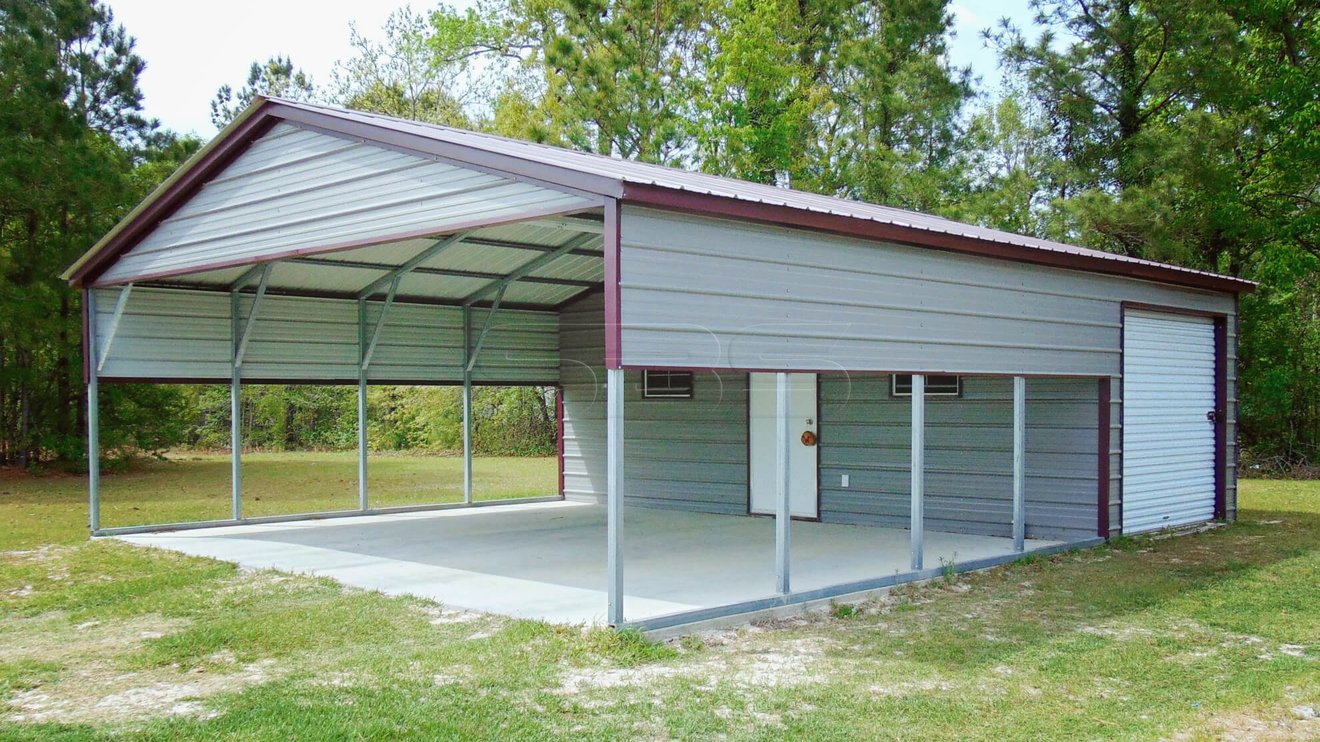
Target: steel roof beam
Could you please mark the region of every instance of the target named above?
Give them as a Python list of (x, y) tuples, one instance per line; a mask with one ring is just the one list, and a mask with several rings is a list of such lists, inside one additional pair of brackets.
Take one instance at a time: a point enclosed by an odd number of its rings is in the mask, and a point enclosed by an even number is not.
[[(322, 267), (389, 271), (398, 267), (383, 263), (342, 260), (312, 257), (299, 257), (285, 262)], [(427, 267), (416, 267), (410, 272), (414, 274), (490, 280), (504, 279), (504, 274), (481, 271)], [(553, 285), (589, 287), (599, 284), (599, 281), (533, 276), (527, 276), (520, 280), (530, 283)], [(472, 244), (473, 240), (465, 240), (465, 244)]]
[[(356, 294), (352, 292), (322, 291), (321, 290), (271, 287), (267, 290), (267, 295), (316, 299), (356, 301)], [(513, 302), (505, 302), (501, 305), (507, 310), (552, 312), (557, 310), (593, 288), (599, 288), (602, 284), (597, 282), (574, 293), (567, 298), (545, 303)], [(425, 306), (463, 307), (463, 302), (458, 298), (405, 294), (401, 292), (396, 298), (396, 303), (402, 303)], [(231, 294), (227, 287), (201, 284), (187, 284), (166, 282), (135, 283), (140, 288), (156, 288)], [(490, 302), (478, 301), (470, 305), (478, 308), (488, 306)]]

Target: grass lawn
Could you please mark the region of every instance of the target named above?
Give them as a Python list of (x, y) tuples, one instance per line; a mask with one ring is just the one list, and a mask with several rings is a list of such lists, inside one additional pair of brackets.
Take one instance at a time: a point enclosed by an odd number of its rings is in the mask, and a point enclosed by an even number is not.
[[(0, 702), (0, 739), (581, 738), (817, 738), (1120, 739), (1320, 738), (1320, 722), (1307, 716), (1320, 705), (1320, 483), (1244, 481), (1240, 522), (1191, 537), (1123, 540), (1107, 546), (895, 591), (880, 600), (823, 614), (652, 644), (632, 635), (462, 613), (429, 603), (341, 588), (333, 582), (269, 572), (240, 572), (227, 564), (81, 538), (82, 507), (76, 481), (57, 486), (48, 480), (10, 479), (0, 482), (0, 518), (9, 550), (0, 561)], [(138, 475), (140, 491), (176, 491), (177, 469)], [(216, 464), (205, 460), (179, 465), (204, 471)], [(332, 477), (308, 461), (309, 477)], [(287, 481), (301, 491), (311, 488), (290, 474)], [(148, 514), (155, 506), (144, 497), (135, 503)], [(44, 516), (44, 526), (20, 524)]]
[[(136, 463), (127, 473), (102, 475), (102, 528), (230, 518), (230, 460), (228, 454), (178, 454), (166, 460)], [(245, 453), (243, 457), (244, 513), (247, 517), (354, 509), (358, 506), (356, 452), (313, 452), (305, 453)], [(0, 550), (22, 549), (47, 544), (73, 544), (87, 539), (86, 476), (55, 474), (32, 477), (0, 469), (0, 513), (4, 513)], [(372, 507), (458, 502), (462, 500), (462, 457), (372, 454), (368, 470), (369, 499)], [(558, 491), (557, 463), (553, 457), (474, 457), (473, 493), (476, 500), (553, 495)]]

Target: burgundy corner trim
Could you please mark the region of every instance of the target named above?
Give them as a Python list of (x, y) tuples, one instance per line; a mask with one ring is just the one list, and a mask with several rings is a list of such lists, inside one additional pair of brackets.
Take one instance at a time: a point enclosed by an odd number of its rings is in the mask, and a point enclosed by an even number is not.
[(1214, 319), (1215, 365), (1215, 416), (1214, 433), (1215, 437), (1214, 456), (1215, 475), (1214, 486), (1214, 517), (1220, 520), (1227, 519), (1226, 474), (1227, 453), (1226, 448), (1228, 407), (1227, 390), (1227, 318), (1221, 316)]
[(254, 141), (274, 126), (275, 122), (269, 115), (270, 103), (264, 103), (222, 141), (186, 169), (177, 181), (170, 185), (116, 234), (108, 240), (104, 246), (73, 274), (70, 282), (76, 287), (83, 287), (95, 280), (103, 271), (142, 237), (193, 195), (215, 174), (231, 163)]
[(1126, 323), (1127, 311), (1126, 306), (1120, 303), (1119, 312), (1119, 395), (1120, 399), (1118, 424), (1119, 428), (1119, 486), (1118, 521), (1116, 525), (1120, 534), (1124, 533), (1125, 521), (1126, 489), (1126, 479), (1123, 474), (1126, 456), (1126, 405), (1127, 401), (1126, 388), (1127, 377), (1125, 362)]
[(823, 517), (822, 482), (821, 475), (822, 441), (824, 430), (822, 411), (822, 374), (816, 374), (815, 384), (816, 400), (815, 418), (817, 430), (815, 450), (816, 456), (816, 507), (817, 513), (814, 522), (820, 522)]
[(564, 390), (562, 384), (555, 387), (556, 391), (557, 458), (558, 470), (558, 491), (561, 498), (565, 496), (565, 423)]
[(259, 264), (271, 263), (294, 258), (335, 253), (406, 240), (417, 239), (481, 228), (515, 224), (532, 219), (575, 214), (590, 210), (578, 206), (567, 208), (561, 206), (539, 209), (503, 219), (496, 220), (476, 218), (445, 226), (439, 230), (434, 226), (376, 237), (372, 237), (266, 254), (253, 258), (234, 259), (210, 264), (137, 275), (112, 282), (95, 284), (104, 286), (155, 281), (202, 272)]
[(628, 184), (623, 197), (626, 202), (671, 210), (727, 217), (775, 225), (800, 227), (849, 236), (862, 237), (896, 243), (1082, 271), (1107, 274), (1203, 289), (1237, 293), (1254, 291), (1254, 284), (1235, 278), (1188, 272), (1157, 265), (1126, 263), (1080, 254), (1055, 252), (844, 216), (772, 204), (748, 201), (718, 195), (697, 193), (650, 185)]
[(604, 275), (605, 297), (605, 364), (607, 369), (622, 368), (621, 343), (621, 232), (620, 223), (621, 219), (620, 206), (618, 200), (613, 200), (604, 208), (603, 245), (605, 268)]
[(92, 364), (90, 356), (90, 316), (88, 303), (89, 289), (82, 289), (81, 294), (81, 302), (80, 311), (82, 320), (81, 335), (82, 365), (83, 381), (84, 385), (90, 384)]
[(1110, 498), (1111, 474), (1110, 470), (1111, 428), (1111, 393), (1112, 379), (1108, 377), (1100, 377), (1098, 384), (1098, 400), (1097, 491), (1098, 515), (1097, 535), (1107, 539), (1110, 534)]

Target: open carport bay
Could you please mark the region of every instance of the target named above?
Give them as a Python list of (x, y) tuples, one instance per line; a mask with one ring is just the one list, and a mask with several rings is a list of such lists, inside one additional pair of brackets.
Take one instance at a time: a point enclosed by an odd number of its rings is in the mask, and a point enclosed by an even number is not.
[[(605, 506), (564, 501), (332, 519), (323, 519), (120, 536), (123, 541), (225, 560), (253, 569), (269, 568), (333, 578), (349, 586), (430, 599), (449, 607), (555, 622), (601, 624), (606, 622), (606, 517)], [(625, 622), (644, 625), (660, 617), (771, 598), (775, 594), (774, 519), (630, 507), (624, 515)], [(908, 532), (900, 529), (794, 521), (792, 531), (793, 588), (799, 592), (911, 573)], [(1013, 539), (925, 531), (926, 564), (936, 567), (1013, 557)], [(1060, 541), (1028, 540), (1028, 550), (1059, 547)]]

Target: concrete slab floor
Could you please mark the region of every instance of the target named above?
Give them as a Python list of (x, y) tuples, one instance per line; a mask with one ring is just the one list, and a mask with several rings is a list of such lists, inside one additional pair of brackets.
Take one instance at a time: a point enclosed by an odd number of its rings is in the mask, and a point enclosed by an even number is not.
[[(233, 562), (245, 568), (269, 568), (332, 578), (354, 587), (427, 598), (450, 607), (563, 623), (605, 624), (605, 508), (600, 505), (561, 501), (556, 502), (263, 524), (120, 536), (123, 541)], [(625, 618), (630, 621), (774, 596), (774, 519), (628, 507), (624, 515)], [(794, 521), (791, 534), (792, 588), (800, 591), (909, 572), (909, 536), (907, 530)], [(925, 535), (925, 560), (927, 567), (1012, 554), (1012, 539), (928, 531)], [(1030, 540), (1027, 549), (1058, 545), (1056, 541)]]

